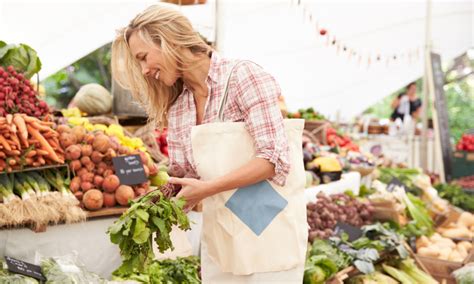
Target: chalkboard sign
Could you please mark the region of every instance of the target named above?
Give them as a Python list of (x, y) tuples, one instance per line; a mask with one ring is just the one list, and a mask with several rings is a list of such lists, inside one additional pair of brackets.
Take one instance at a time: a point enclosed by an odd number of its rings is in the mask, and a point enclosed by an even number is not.
[(387, 191), (389, 192), (393, 192), (397, 186), (402, 187), (407, 191), (407, 187), (397, 178), (392, 178), (392, 179), (387, 186)]
[(444, 167), (445, 177), (446, 181), (450, 181), (452, 177), (452, 167), (451, 163), (452, 159), (452, 151), (450, 139), (448, 116), (446, 103), (444, 91), (444, 74), (442, 70), (441, 59), (439, 54), (431, 53), (431, 64), (433, 77), (435, 98), (434, 103), (438, 119), (438, 125), (441, 145), (441, 149)]
[(5, 260), (7, 264), (8, 268), (9, 271), (15, 273), (31, 277), (37, 279), (41, 281), (46, 281), (46, 279), (42, 273), (41, 268), (40, 266), (35, 265), (19, 260), (6, 256), (5, 255)]
[(135, 185), (140, 184), (147, 181), (143, 164), (139, 155), (130, 155), (126, 156), (121, 156), (113, 158), (113, 164), (115, 169), (115, 173), (118, 177), (121, 184), (130, 185)]
[(351, 242), (360, 238), (363, 234), (361, 229), (359, 228), (343, 222), (338, 222), (335, 227), (334, 231), (335, 235), (341, 236), (342, 233), (346, 233), (349, 238), (347, 239)]

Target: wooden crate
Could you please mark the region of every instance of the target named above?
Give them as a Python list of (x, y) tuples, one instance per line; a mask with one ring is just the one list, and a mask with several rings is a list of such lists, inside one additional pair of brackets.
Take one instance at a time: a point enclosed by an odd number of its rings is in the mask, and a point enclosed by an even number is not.
[(385, 221), (393, 221), (402, 226), (408, 224), (408, 218), (396, 210), (396, 203), (393, 201), (374, 201), (370, 200), (374, 210), (372, 215), (374, 220)]
[(330, 125), (330, 123), (326, 121), (310, 121), (306, 120), (305, 122), (304, 129), (310, 133), (319, 143), (323, 145), (327, 145), (327, 129)]

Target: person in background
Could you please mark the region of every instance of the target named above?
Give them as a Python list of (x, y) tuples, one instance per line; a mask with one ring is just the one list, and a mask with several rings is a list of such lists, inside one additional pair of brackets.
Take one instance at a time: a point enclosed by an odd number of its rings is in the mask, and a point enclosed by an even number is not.
[(395, 98), (392, 103), (393, 112), (391, 116), (391, 120), (394, 121), (399, 117), (403, 122), (405, 115), (410, 115), (415, 122), (419, 117), (421, 112), (421, 108), (422, 104), (421, 99), (418, 98), (416, 93), (417, 87), (416, 82), (412, 82), (406, 86), (406, 93), (402, 93)]

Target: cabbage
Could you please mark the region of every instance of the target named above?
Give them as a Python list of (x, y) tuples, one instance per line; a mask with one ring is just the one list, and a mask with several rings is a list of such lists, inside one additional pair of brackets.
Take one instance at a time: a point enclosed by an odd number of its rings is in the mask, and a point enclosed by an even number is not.
[(27, 45), (23, 44), (16, 45), (10, 44), (0, 41), (0, 66), (6, 67), (12, 65), (17, 72), (23, 73), (25, 77), (29, 79), (35, 74), (41, 70), (42, 65), (40, 60), (37, 55), (36, 51)]
[(108, 90), (102, 86), (98, 84), (94, 83), (90, 83), (82, 86), (74, 97), (73, 102), (81, 111), (86, 113), (89, 115), (98, 115), (105, 114), (110, 112), (112, 107), (112, 96)]

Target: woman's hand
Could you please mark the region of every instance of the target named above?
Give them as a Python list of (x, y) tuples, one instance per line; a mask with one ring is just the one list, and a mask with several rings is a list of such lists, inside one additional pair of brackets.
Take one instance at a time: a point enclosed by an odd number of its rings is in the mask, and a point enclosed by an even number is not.
[(181, 185), (182, 187), (180, 191), (177, 196), (177, 198), (184, 198), (186, 201), (185, 210), (186, 212), (190, 210), (202, 200), (207, 197), (211, 195), (211, 188), (208, 182), (192, 178), (180, 178), (172, 177), (168, 179), (168, 183)]

